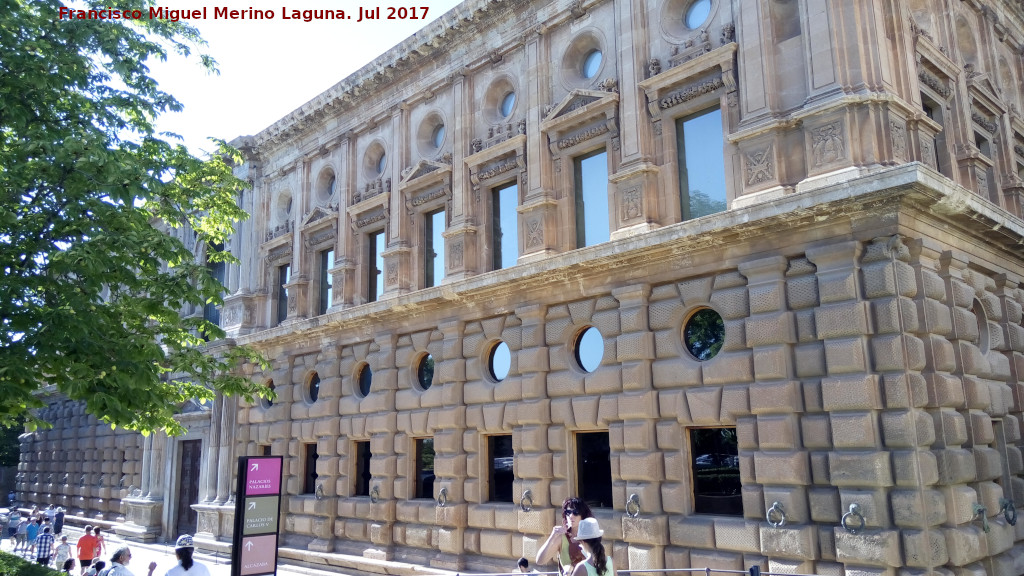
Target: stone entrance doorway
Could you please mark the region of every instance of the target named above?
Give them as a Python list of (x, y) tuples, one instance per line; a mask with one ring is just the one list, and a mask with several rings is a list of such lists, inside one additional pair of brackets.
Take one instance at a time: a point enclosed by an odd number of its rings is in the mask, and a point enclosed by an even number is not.
[(201, 440), (188, 440), (180, 442), (180, 473), (176, 517), (176, 535), (185, 534), (194, 534), (197, 526), (197, 513), (191, 506), (198, 502), (200, 471)]

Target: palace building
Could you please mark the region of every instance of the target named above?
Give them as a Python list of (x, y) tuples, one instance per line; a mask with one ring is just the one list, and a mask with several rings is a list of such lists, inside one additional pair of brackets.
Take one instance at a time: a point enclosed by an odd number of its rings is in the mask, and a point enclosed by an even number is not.
[(1024, 575), (1024, 457), (1022, 451), (1024, 344), (1024, 2), (1017, 0), (468, 0), (266, 130), (234, 141), (248, 159), (236, 172), (253, 184), (239, 201), (250, 214), (227, 246), (242, 264), (210, 265), (227, 289), (223, 307), (184, 311), (217, 319), (230, 337), (210, 344), (210, 353), (244, 343), (265, 353), (273, 368), (250, 376), (276, 391), (277, 399), (251, 405), (234, 397), (182, 408), (185, 437), (114, 432), (55, 395), (43, 413), (56, 427), (24, 435), (18, 489), (21, 500), (62, 505), (76, 521), (106, 524), (127, 537), (153, 541), (193, 530), (202, 549), (226, 550), (233, 526), (235, 466), (239, 455), (281, 455), (285, 461), (281, 561), (367, 573), (384, 571), (391, 561), (462, 571), (509, 571), (518, 556), (533, 557), (559, 519), (562, 499), (580, 495), (594, 510), (619, 569), (710, 568), (832, 575)]

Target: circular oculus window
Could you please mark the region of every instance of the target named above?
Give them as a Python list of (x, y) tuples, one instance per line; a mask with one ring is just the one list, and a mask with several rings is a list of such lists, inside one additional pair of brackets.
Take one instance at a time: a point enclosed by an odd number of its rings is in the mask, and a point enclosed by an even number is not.
[(581, 331), (574, 342), (573, 350), (575, 359), (579, 368), (588, 373), (594, 372), (600, 366), (604, 353), (604, 343), (603, 336), (599, 330), (595, 327), (591, 326)]
[(488, 357), (488, 369), (491, 377), (497, 382), (503, 381), (509, 375), (511, 364), (511, 352), (506, 342), (500, 341), (491, 347)]
[(688, 29), (693, 30), (700, 28), (707, 20), (710, 14), (712, 4), (711, 0), (694, 0), (686, 10), (683, 20), (685, 25)]
[(373, 375), (371, 368), (368, 364), (363, 364), (358, 373), (357, 379), (358, 383), (359, 395), (364, 398), (368, 396), (371, 390), (372, 379)]
[(690, 316), (684, 324), (682, 334), (684, 346), (691, 355), (699, 361), (710, 360), (718, 354), (724, 342), (725, 332), (723, 319), (718, 313), (709, 308), (702, 308)]
[(583, 78), (588, 79), (594, 78), (599, 72), (603, 59), (603, 55), (600, 49), (591, 49), (583, 59), (581, 71)]
[(307, 387), (307, 393), (310, 402), (317, 402), (319, 395), (321, 381), (318, 373), (314, 372), (310, 378)]
[(516, 95), (514, 91), (510, 91), (502, 97), (499, 108), (500, 115), (504, 118), (508, 118), (512, 114), (516, 101)]
[(427, 354), (419, 360), (417, 371), (417, 380), (420, 386), (424, 391), (430, 388), (433, 382), (434, 374), (434, 360), (431, 354)]

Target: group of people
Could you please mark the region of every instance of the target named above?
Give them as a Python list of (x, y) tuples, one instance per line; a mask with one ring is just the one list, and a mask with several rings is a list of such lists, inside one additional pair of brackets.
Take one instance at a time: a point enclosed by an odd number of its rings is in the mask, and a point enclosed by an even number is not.
[[(606, 553), (602, 540), (604, 532), (587, 504), (581, 498), (571, 497), (563, 500), (561, 513), (562, 523), (553, 528), (548, 538), (538, 551), (536, 560), (539, 565), (557, 560), (562, 576), (615, 576), (612, 560)], [(525, 571), (524, 559), (520, 559), (519, 566), (521, 571)]]
[[(73, 551), (66, 535), (62, 535), (65, 509), (51, 506), (42, 512), (35, 507), (28, 516), (12, 514), (8, 526), (8, 536), (13, 540), (15, 554), (20, 553), (42, 565), (55, 567), (68, 576), (74, 576), (77, 562), (80, 576), (135, 576), (127, 567), (131, 557), (129, 546), (119, 546), (112, 554), (108, 563), (100, 559), (107, 551), (102, 528), (86, 525), (83, 534), (78, 540)], [(194, 545), (191, 535), (183, 535), (177, 539), (175, 549), (178, 564), (167, 572), (165, 576), (210, 576), (209, 570), (203, 565), (193, 560)], [(148, 567), (148, 576), (152, 576), (158, 565), (152, 561)]]
[[(88, 532), (86, 535), (79, 539), (79, 552), (82, 565), (82, 576), (136, 576), (128, 567), (133, 554), (127, 545), (119, 546), (111, 555), (109, 565), (98, 557), (87, 559), (81, 559), (82, 548), (81, 541), (89, 536)], [(175, 553), (178, 563), (172, 568), (166, 572), (165, 576), (211, 576), (207, 566), (193, 560), (194, 546), (192, 535), (182, 535), (177, 540), (175, 546)], [(63, 573), (70, 575), (74, 567), (74, 560), (69, 558), (70, 566), (65, 562)], [(147, 576), (152, 576), (157, 567), (157, 562), (149, 562)], [(87, 546), (93, 541), (87, 541)]]

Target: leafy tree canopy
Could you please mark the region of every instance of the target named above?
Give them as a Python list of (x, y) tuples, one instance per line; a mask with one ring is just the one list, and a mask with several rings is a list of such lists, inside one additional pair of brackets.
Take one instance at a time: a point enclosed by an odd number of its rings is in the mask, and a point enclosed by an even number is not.
[[(149, 20), (144, 0), (119, 1), (118, 10), (141, 10), (146, 19), (60, 19), (57, 0), (0, 0), (0, 289), (0, 426), (27, 419), (30, 427), (41, 424), (30, 411), (42, 404), (34, 393), (51, 385), (69, 398), (86, 402), (87, 410), (109, 424), (146, 432), (163, 428), (172, 434), (183, 431), (172, 415), (187, 399), (211, 400), (216, 390), (252, 398), (263, 389), (239, 374), (239, 363), (264, 361), (247, 349), (235, 348), (216, 356), (205, 354), (202, 333), (214, 338), (224, 337), (220, 328), (196, 317), (183, 318), (179, 312), (219, 300), (223, 289), (180, 237), (209, 244), (222, 243), (245, 214), (235, 202), (245, 183), (232, 176), (231, 165), (238, 153), (221, 144), (220, 153), (207, 160), (195, 157), (171, 135), (157, 133), (153, 125), (159, 115), (182, 107), (151, 78), (147, 62), (175, 53), (188, 56), (203, 43), (196, 30), (183, 22)], [(214, 71), (214, 61), (200, 54), (199, 63)], [(77, 8), (105, 9), (106, 3), (92, 2)], [(210, 258), (231, 261), (229, 253), (213, 253)]]

